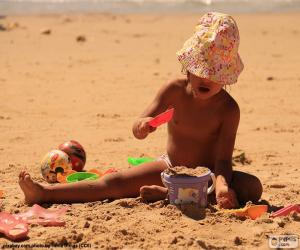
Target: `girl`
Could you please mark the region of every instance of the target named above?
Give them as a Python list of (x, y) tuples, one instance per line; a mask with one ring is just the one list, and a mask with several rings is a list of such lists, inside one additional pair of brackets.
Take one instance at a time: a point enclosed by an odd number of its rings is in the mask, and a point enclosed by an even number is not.
[(133, 134), (138, 139), (144, 139), (156, 130), (147, 123), (155, 116), (171, 106), (175, 109), (173, 119), (168, 124), (168, 136), (166, 152), (154, 162), (146, 163), (136, 168), (108, 175), (97, 181), (87, 181), (70, 184), (63, 184), (52, 186), (44, 186), (32, 181), (31, 177), (26, 171), (22, 171), (19, 176), (19, 184), (25, 195), (26, 203), (36, 203), (51, 202), (55, 203), (86, 202), (101, 200), (109, 198), (115, 199), (120, 198), (141, 196), (144, 200), (153, 201), (166, 198), (167, 192), (161, 181), (160, 173), (168, 167), (177, 166), (185, 166), (189, 167), (206, 166), (216, 175), (215, 199), (222, 208), (233, 208), (248, 201), (256, 202), (260, 199), (262, 192), (262, 185), (258, 178), (249, 174), (232, 170), (232, 156), (240, 113), (238, 105), (232, 97), (222, 88), (226, 85), (235, 83), (243, 68), (242, 62), (238, 53), (239, 35), (237, 25), (231, 16), (220, 13), (207, 13), (200, 20), (192, 37), (185, 42), (183, 48), (177, 52), (178, 58), (187, 77), (169, 82), (160, 89), (155, 98), (133, 125)]

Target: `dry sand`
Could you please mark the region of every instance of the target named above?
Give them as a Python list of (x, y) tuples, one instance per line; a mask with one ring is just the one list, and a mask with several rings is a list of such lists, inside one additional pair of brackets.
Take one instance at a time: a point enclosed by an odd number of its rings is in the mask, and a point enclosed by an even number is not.
[[(17, 174), (26, 166), (35, 180), (42, 181), (39, 164), (44, 154), (66, 140), (76, 139), (85, 147), (87, 154), (86, 168), (106, 169), (112, 167), (123, 169), (128, 167), (127, 156), (137, 157), (143, 155), (155, 157), (165, 152), (166, 130), (165, 125), (144, 141), (135, 140), (131, 132), (132, 123), (154, 96), (159, 87), (169, 79), (180, 76), (180, 68), (174, 53), (191, 34), (199, 15), (182, 14), (164, 15), (153, 14), (135, 15), (92, 14), (88, 15), (8, 17), (0, 19), (0, 161), (1, 189), (5, 190), (5, 197), (0, 200), (1, 211), (18, 212), (28, 210), (23, 201), (23, 196), (17, 184)], [(280, 14), (252, 14), (234, 15), (240, 27), (241, 40), (240, 51), (245, 65), (245, 69), (236, 85), (228, 89), (241, 106), (241, 120), (236, 142), (235, 169), (255, 174), (262, 180), (264, 188), (262, 199), (270, 203), (270, 210), (291, 203), (299, 202), (300, 166), (300, 56), (300, 13)], [(271, 234), (300, 234), (300, 222), (297, 216), (280, 219), (270, 219), (266, 216), (255, 221), (248, 219), (244, 220), (217, 213), (213, 207), (206, 210), (204, 216), (189, 216), (163, 201), (150, 204), (141, 203), (138, 198), (70, 205), (70, 210), (65, 217), (66, 228), (53, 228), (34, 225), (30, 226), (29, 239), (22, 243), (89, 243), (95, 249), (268, 249), (267, 236)], [(0, 237), (0, 244), (9, 243), (5, 238)]]
[(168, 168), (163, 172), (171, 176), (190, 176), (195, 177), (203, 175), (209, 172), (209, 169), (205, 167), (198, 166), (194, 168), (188, 168), (184, 166), (174, 166), (176, 167)]

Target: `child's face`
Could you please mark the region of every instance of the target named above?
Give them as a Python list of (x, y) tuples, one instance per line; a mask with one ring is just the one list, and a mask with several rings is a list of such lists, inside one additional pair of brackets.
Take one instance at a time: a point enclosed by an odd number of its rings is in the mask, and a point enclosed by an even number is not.
[(194, 97), (197, 98), (204, 100), (205, 100), (219, 93), (223, 86), (204, 78), (201, 78), (192, 74), (188, 72), (188, 79), (191, 85), (192, 92)]

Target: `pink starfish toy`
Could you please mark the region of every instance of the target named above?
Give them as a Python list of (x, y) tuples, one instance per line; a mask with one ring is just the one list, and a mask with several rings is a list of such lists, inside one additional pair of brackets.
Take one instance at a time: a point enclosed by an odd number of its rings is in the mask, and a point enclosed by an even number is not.
[(16, 218), (15, 216), (5, 212), (0, 212), (0, 233), (2, 233), (9, 239), (14, 241), (23, 239), (27, 237), (28, 233), (28, 226), (27, 222), (20, 218)]
[(14, 215), (17, 218), (21, 218), (29, 223), (36, 223), (47, 226), (61, 226), (65, 225), (65, 222), (59, 219), (60, 216), (65, 214), (65, 212), (69, 209), (66, 207), (53, 211), (50, 211), (36, 204), (27, 211), (27, 212)]

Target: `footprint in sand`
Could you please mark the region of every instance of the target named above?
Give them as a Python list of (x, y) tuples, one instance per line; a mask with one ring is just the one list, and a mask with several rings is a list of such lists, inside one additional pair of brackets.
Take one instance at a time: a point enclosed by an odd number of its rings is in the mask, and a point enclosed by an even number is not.
[(137, 33), (135, 34), (133, 34), (132, 37), (137, 38), (145, 37), (146, 35), (145, 34)]
[(160, 60), (161, 59), (157, 58), (154, 60), (155, 64), (160, 64)]
[(50, 35), (52, 32), (52, 30), (48, 28), (41, 30), (40, 34), (41, 33), (43, 35)]
[(86, 38), (84, 35), (79, 35), (76, 37), (76, 41), (78, 42), (82, 42), (80, 43), (85, 42), (86, 42), (87, 39)]
[(99, 113), (95, 115), (98, 117), (105, 118), (111, 118), (114, 119), (119, 118), (122, 116), (120, 114), (106, 115), (108, 114)]
[(119, 137), (115, 138), (107, 138), (103, 140), (106, 142), (122, 142), (125, 140), (123, 138)]
[(69, 23), (74, 21), (70, 18), (70, 17), (66, 17), (61, 21), (64, 23)]
[(17, 142), (22, 141), (26, 138), (20, 136), (16, 136), (18, 137), (15, 137), (11, 139), (10, 138), (10, 142)]
[(242, 245), (244, 240), (244, 239), (238, 236), (235, 236), (234, 240), (234, 244), (237, 246)]
[(277, 184), (270, 184), (269, 187), (272, 188), (281, 189), (286, 187), (286, 185), (284, 184), (279, 184), (275, 183)]

